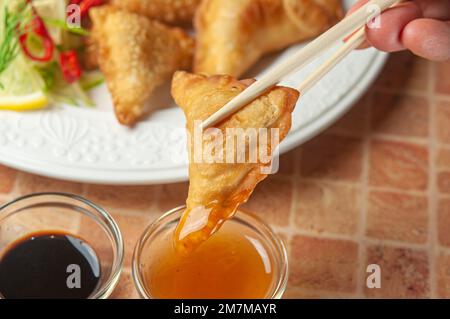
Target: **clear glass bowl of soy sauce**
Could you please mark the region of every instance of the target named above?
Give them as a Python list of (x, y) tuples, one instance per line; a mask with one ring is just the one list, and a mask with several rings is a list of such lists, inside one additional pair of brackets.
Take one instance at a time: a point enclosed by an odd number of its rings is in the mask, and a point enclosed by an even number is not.
[(116, 223), (104, 209), (85, 199), (76, 195), (61, 193), (37, 193), (18, 198), (0, 207), (0, 298), (48, 298), (65, 299), (76, 298), (103, 299), (109, 297), (118, 282), (123, 265), (124, 247), (122, 236)]

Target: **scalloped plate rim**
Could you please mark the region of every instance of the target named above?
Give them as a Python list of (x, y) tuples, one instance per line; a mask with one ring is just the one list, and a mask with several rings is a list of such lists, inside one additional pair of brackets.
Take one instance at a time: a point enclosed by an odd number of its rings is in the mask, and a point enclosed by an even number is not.
[[(146, 173), (141, 170), (137, 170), (127, 171), (122, 169), (116, 170), (97, 168), (94, 173), (91, 169), (79, 169), (70, 167), (70, 164), (64, 165), (59, 165), (44, 163), (30, 158), (26, 162), (22, 157), (11, 154), (5, 154), (0, 151), (0, 162), (5, 165), (24, 171), (53, 178), (87, 183), (102, 184), (129, 185), (172, 183), (186, 181), (188, 178), (188, 172), (187, 165), (182, 165), (168, 169), (153, 169)], [(353, 87), (349, 87), (346, 95), (335, 105), (327, 110), (320, 116), (298, 129), (291, 132), (286, 138), (280, 146), (280, 153), (284, 153), (311, 139), (331, 125), (349, 110), (353, 105), (364, 93), (370, 85), (376, 78), (386, 61), (388, 54), (380, 52), (376, 52), (370, 65), (367, 70), (359, 79)]]

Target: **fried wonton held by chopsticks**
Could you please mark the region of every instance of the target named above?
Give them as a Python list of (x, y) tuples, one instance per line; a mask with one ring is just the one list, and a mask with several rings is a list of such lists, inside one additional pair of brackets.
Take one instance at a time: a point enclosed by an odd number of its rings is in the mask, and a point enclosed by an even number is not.
[(111, 0), (112, 4), (120, 8), (133, 12), (144, 15), (150, 18), (172, 24), (182, 24), (191, 23), (197, 8), (201, 1), (202, 0)]
[(341, 0), (204, 0), (198, 9), (195, 20), (195, 25), (197, 32), (197, 45), (194, 66), (194, 72), (210, 75), (219, 74), (227, 74), (238, 78), (265, 54), (285, 48), (293, 44), (315, 36), (327, 29), (337, 22), (342, 15)]
[(146, 111), (144, 105), (156, 87), (169, 79), (176, 70), (189, 68), (192, 59), (194, 42), (182, 29), (167, 26), (139, 15), (108, 6), (95, 7), (89, 12), (93, 22), (92, 33), (98, 48), (98, 62), (113, 99), (117, 119), (124, 125), (133, 125)]
[[(254, 81), (239, 81), (229, 76), (215, 76), (209, 77), (178, 71), (174, 76), (172, 82), (172, 96), (185, 113), (189, 135), (189, 151), (190, 163), (189, 170), (190, 182), (188, 198), (186, 203), (187, 207), (177, 228), (175, 236), (175, 242), (180, 251), (190, 251), (207, 239), (228, 219), (233, 216), (238, 206), (247, 201), (257, 184), (269, 174), (274, 149), (287, 134), (291, 126), (291, 114), (299, 96), (298, 91), (284, 87), (275, 86), (260, 97), (217, 125), (211, 136), (223, 136), (222, 140), (205, 138), (198, 140), (197, 121), (205, 120)], [(224, 156), (213, 161), (203, 156), (202, 152), (207, 149), (214, 149), (213, 154)], [(244, 150), (246, 160), (237, 160)], [(257, 156), (251, 160), (251, 151), (257, 151)], [(245, 135), (232, 135), (242, 129)], [(239, 145), (235, 138), (245, 142)], [(253, 141), (259, 140), (256, 145), (251, 142), (253, 135)], [(274, 135), (278, 136), (278, 141), (272, 139)], [(262, 154), (268, 154), (264, 161)]]

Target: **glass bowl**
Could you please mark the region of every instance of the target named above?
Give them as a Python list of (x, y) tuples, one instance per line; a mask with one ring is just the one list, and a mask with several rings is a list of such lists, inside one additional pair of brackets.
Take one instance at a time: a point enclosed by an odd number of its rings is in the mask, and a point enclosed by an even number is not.
[(50, 232), (67, 233), (82, 239), (94, 249), (100, 264), (101, 276), (97, 288), (90, 294), (89, 299), (105, 299), (111, 294), (118, 282), (123, 265), (124, 253), (124, 246), (122, 236), (116, 223), (105, 210), (91, 202), (79, 196), (65, 193), (37, 193), (18, 198), (0, 207), (0, 255), (14, 242), (34, 233)]
[[(237, 223), (247, 233), (257, 236), (264, 245), (269, 256), (274, 270), (272, 284), (270, 289), (265, 296), (266, 299), (280, 299), (286, 289), (288, 278), (288, 259), (286, 249), (282, 241), (262, 220), (250, 213), (239, 210), (233, 218), (225, 223)], [(172, 234), (186, 206), (182, 206), (174, 209), (167, 212), (157, 220), (149, 225), (141, 237), (136, 246), (134, 251), (132, 267), (133, 278), (138, 291), (141, 296), (146, 299), (152, 299), (157, 298), (151, 294), (151, 283), (146, 285), (145, 274), (146, 267), (153, 262), (152, 255), (158, 247), (158, 239), (167, 240), (168, 234)]]

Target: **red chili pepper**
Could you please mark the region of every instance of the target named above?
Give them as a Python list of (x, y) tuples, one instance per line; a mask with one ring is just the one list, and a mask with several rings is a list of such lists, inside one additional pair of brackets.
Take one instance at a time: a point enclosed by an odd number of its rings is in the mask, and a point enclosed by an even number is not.
[(60, 53), (60, 63), (63, 76), (66, 82), (71, 83), (76, 82), (81, 76), (82, 71), (80, 66), (76, 52), (73, 50), (69, 50)]
[(101, 5), (103, 2), (103, 0), (73, 0), (79, 3), (76, 4), (79, 4), (80, 8), (80, 13), (81, 17), (82, 17), (86, 16), (89, 10), (93, 7)]
[[(19, 42), (22, 49), (28, 58), (36, 61), (43, 62), (49, 62), (52, 58), (54, 49), (54, 45), (52, 40), (46, 28), (44, 23), (37, 13), (33, 7), (33, 16), (30, 22), (25, 27), (25, 33), (19, 36)], [(34, 34), (38, 36), (42, 42), (44, 50), (42, 56), (37, 56), (32, 52), (28, 46), (28, 39), (31, 34)]]

